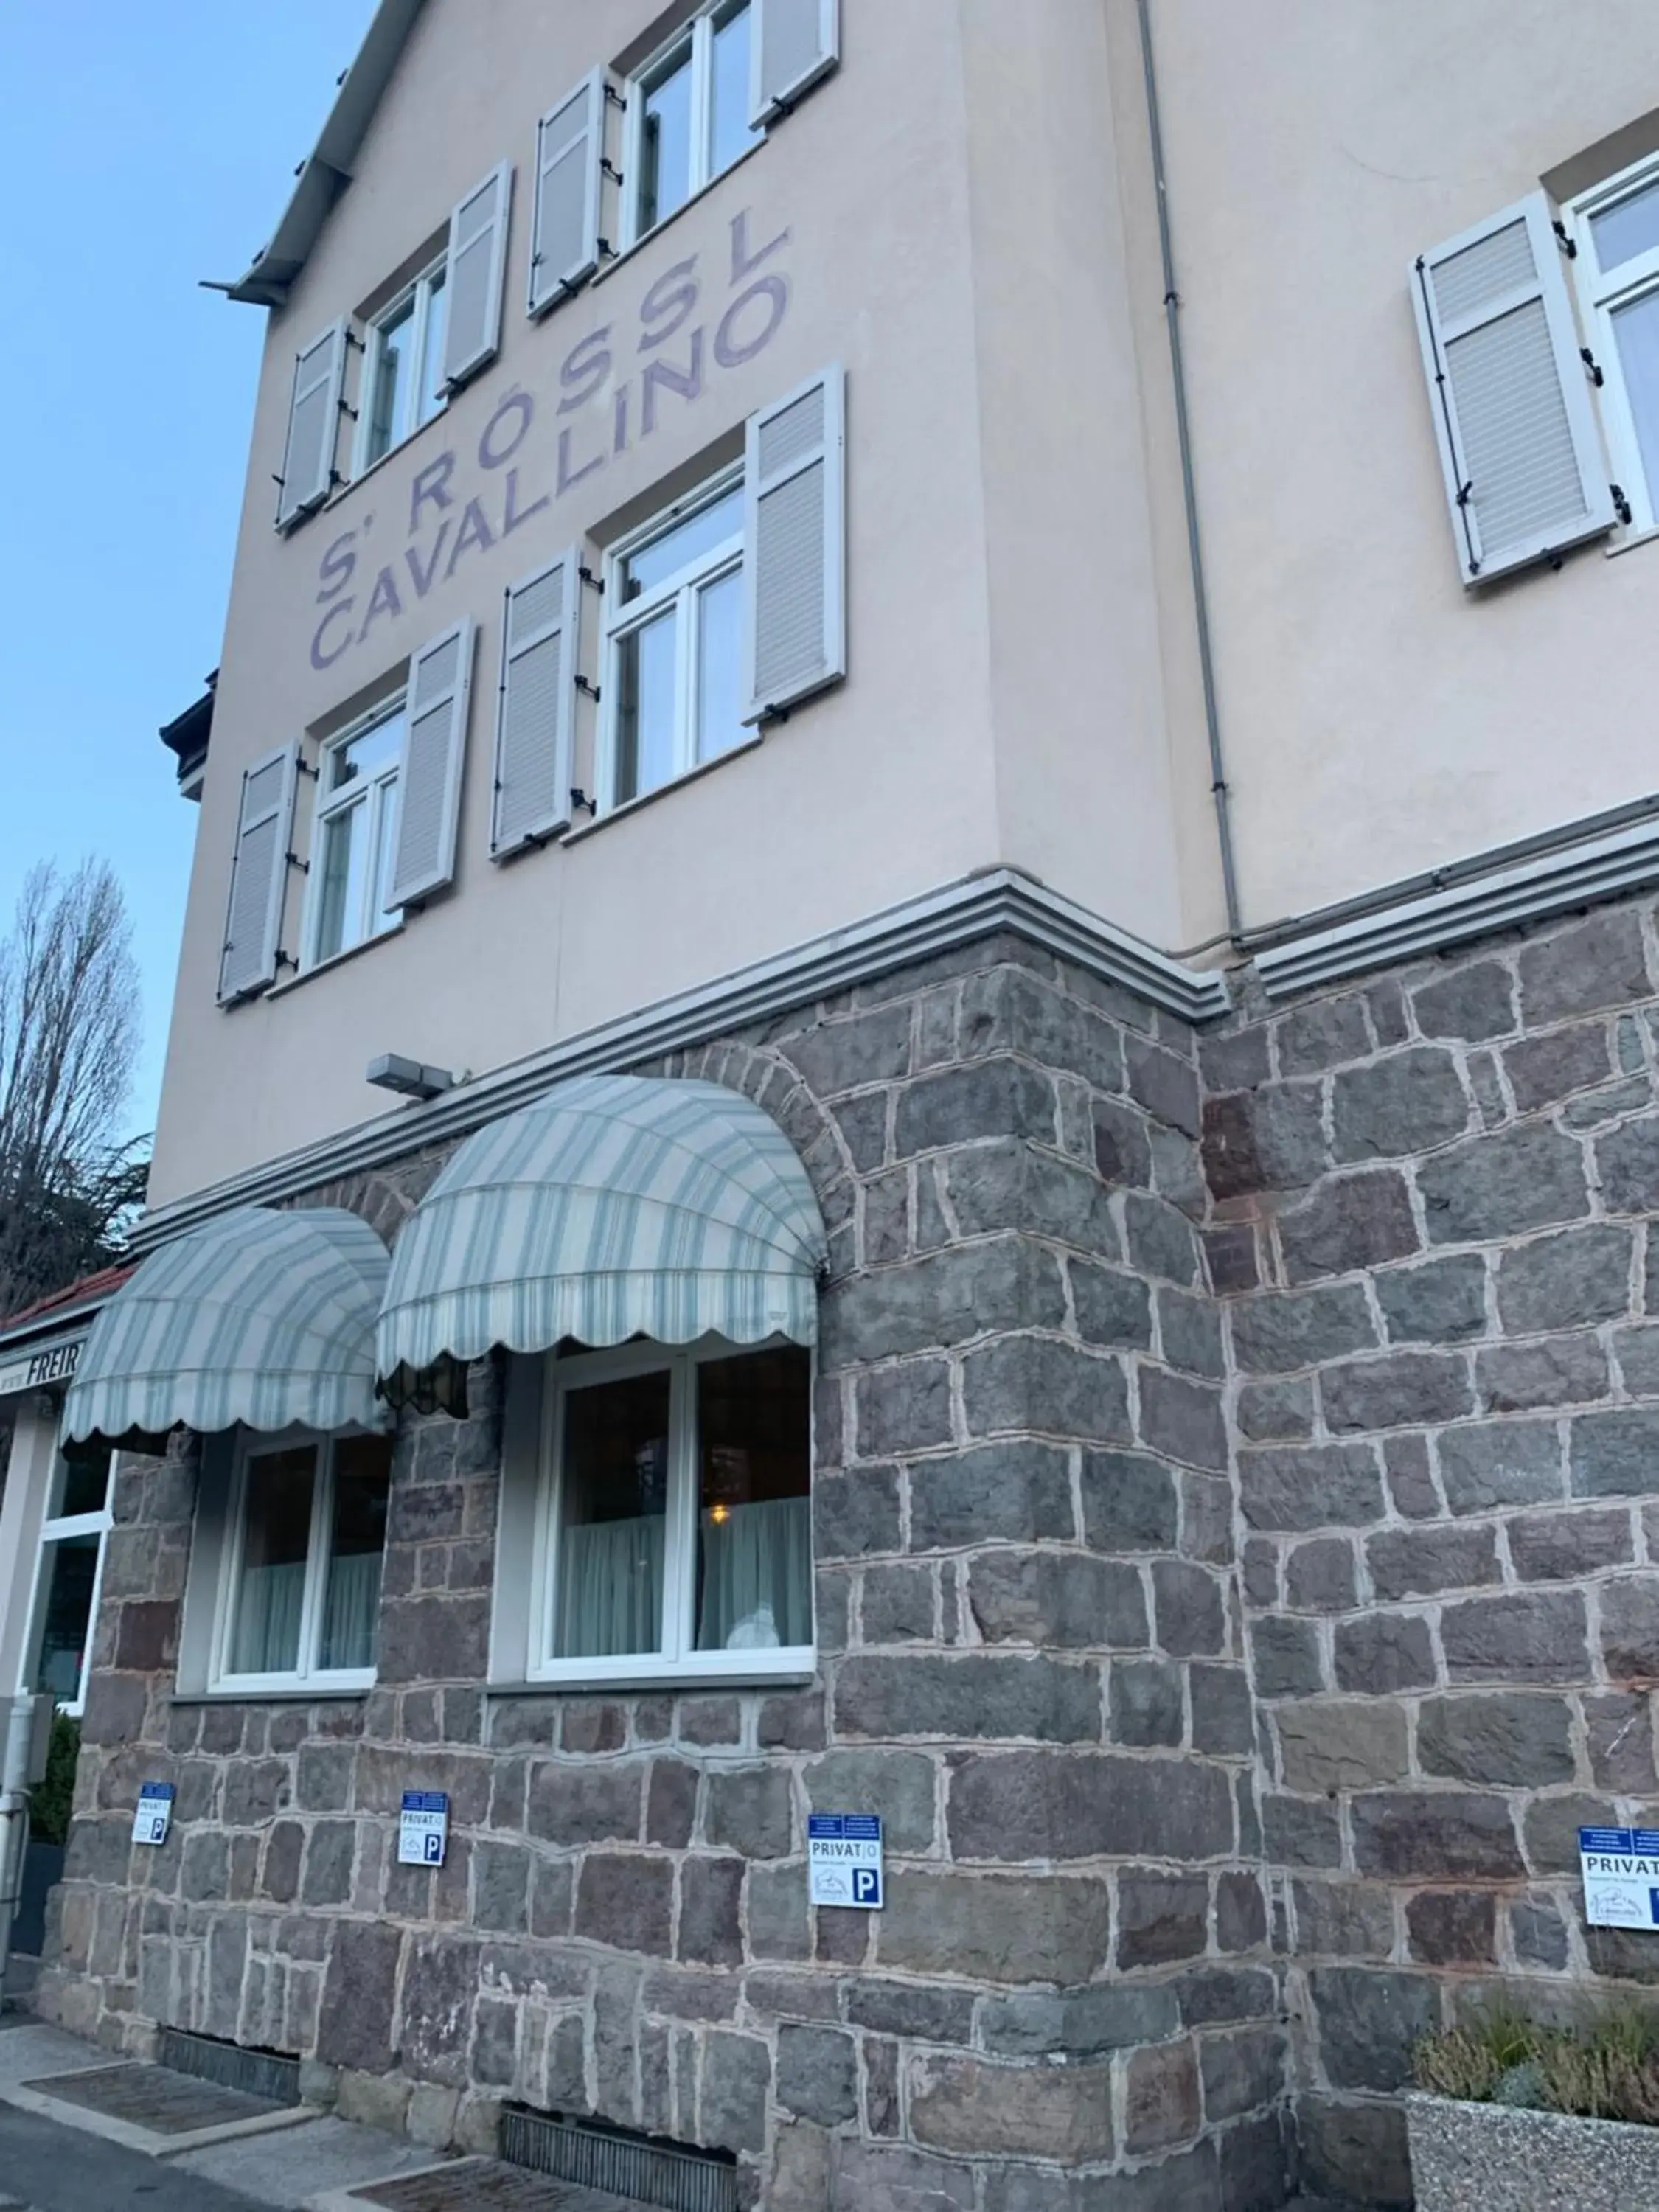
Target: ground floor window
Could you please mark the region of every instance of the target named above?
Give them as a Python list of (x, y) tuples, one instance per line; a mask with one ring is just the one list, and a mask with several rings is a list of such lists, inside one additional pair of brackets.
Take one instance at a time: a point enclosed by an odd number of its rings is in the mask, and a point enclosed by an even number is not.
[(37, 1693), (51, 1692), (62, 1706), (78, 1714), (83, 1704), (110, 1514), (111, 1453), (98, 1445), (72, 1459), (57, 1456), (46, 1517), (42, 1523), (22, 1686)]
[(273, 1443), (251, 1435), (242, 1441), (233, 1480), (228, 1547), (220, 1594), (216, 1686), (242, 1689), (367, 1684), (373, 1681), (390, 1479), (391, 1443), (384, 1437), (356, 1436)]
[(813, 1640), (810, 1465), (810, 1358), (793, 1345), (748, 1352), (708, 1342), (681, 1353), (651, 1345), (552, 1359), (544, 1407), (543, 1480), (537, 1533), (538, 1567), (532, 1642), (532, 1672), (550, 1679), (732, 1670), (792, 1671), (810, 1663)]

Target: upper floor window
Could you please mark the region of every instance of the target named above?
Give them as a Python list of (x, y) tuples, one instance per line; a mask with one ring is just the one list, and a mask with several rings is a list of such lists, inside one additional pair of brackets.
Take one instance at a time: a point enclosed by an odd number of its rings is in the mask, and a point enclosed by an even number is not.
[(437, 259), (367, 325), (356, 471), (361, 474), (439, 412), (446, 404), (447, 257)]
[(1601, 396), (1613, 470), (1631, 503), (1632, 523), (1640, 529), (1659, 526), (1659, 158), (1650, 157), (1572, 202), (1569, 213), (1578, 250), (1574, 265), (1593, 353), (1605, 377)]
[(628, 91), (629, 143), (623, 162), (626, 242), (633, 242), (664, 221), (762, 137), (764, 131), (750, 122), (750, 0), (727, 0), (727, 4), (706, 8), (630, 82)]
[(610, 705), (599, 778), (602, 805), (617, 806), (677, 778), (742, 741), (744, 687), (742, 676), (744, 491), (741, 470), (725, 474), (614, 548), (608, 564), (605, 592), (608, 666), (603, 695)]
[(307, 951), (308, 965), (326, 960), (394, 927), (399, 916), (390, 896), (397, 843), (400, 776), (405, 745), (405, 710), (402, 700), (335, 738), (324, 748), (320, 763), (311, 866), (312, 912)]

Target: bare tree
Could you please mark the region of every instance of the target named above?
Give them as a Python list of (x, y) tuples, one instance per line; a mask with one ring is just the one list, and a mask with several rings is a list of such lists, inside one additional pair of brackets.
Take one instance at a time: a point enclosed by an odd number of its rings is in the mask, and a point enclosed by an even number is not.
[(108, 865), (89, 860), (66, 878), (52, 864), (37, 865), (24, 881), (10, 936), (0, 944), (0, 1314), (13, 1311), (106, 1260), (134, 1191), (133, 1146), (113, 1142), (117, 1122), (129, 1093), (139, 1042), (138, 979), (123, 895)]

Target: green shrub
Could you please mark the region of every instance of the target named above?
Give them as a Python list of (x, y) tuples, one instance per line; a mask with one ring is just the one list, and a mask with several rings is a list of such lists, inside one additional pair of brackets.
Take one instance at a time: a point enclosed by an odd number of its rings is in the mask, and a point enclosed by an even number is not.
[(1413, 2050), (1413, 2071), (1419, 2087), (1437, 2094), (1467, 2100), (1526, 2105), (1577, 2116), (1659, 2125), (1659, 2017), (1626, 2006), (1606, 2012), (1574, 2028), (1547, 2027), (1505, 2010), (1422, 2039)]
[(80, 1723), (62, 1711), (55, 1717), (45, 1779), (30, 1794), (30, 1834), (33, 1840), (60, 1845), (66, 1844), (71, 1816), (76, 1771), (81, 1738)]

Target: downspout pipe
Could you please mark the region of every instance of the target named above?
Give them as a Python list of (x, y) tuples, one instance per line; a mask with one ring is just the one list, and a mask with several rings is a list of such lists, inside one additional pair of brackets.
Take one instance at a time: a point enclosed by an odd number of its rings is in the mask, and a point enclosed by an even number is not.
[(1152, 40), (1149, 0), (1138, 0), (1138, 15), (1158, 225), (1166, 319), (1196, 630), (1228, 939), (1237, 945), (1243, 934), (1230, 805), (1217, 696), (1188, 414), (1182, 344)]

